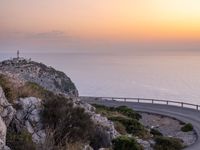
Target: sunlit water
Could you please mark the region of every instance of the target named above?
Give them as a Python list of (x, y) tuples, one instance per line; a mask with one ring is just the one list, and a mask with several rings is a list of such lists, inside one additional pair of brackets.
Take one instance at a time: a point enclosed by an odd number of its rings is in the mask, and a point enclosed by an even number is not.
[[(33, 60), (45, 63), (46, 64), (64, 72), (72, 79), (79, 91), (79, 95), (96, 96), (109, 96), (132, 97), (152, 98), (161, 99), (165, 99), (189, 102), (197, 104), (200, 104), (200, 56), (136, 56), (122, 55), (90, 54), (74, 54), (71, 53), (67, 54), (24, 54), (24, 56)], [(7, 59), (13, 56), (15, 54), (0, 54), (0, 60)]]

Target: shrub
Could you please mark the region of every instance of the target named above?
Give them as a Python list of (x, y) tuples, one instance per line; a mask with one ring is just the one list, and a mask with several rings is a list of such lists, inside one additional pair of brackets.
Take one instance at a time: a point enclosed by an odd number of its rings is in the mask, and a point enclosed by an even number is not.
[(141, 115), (137, 113), (132, 109), (127, 107), (127, 106), (112, 107), (108, 107), (103, 105), (95, 104), (93, 104), (93, 106), (97, 109), (97, 113), (101, 113), (101, 114), (106, 116), (109, 117), (109, 115), (112, 115), (112, 113), (116, 112), (127, 117), (131, 117), (130, 118), (139, 120), (141, 117)]
[(130, 137), (125, 136), (121, 136), (117, 138), (112, 141), (113, 145), (113, 150), (142, 150), (143, 148), (139, 145), (135, 139)]
[(193, 125), (190, 123), (186, 124), (181, 128), (181, 131), (186, 132), (192, 131), (193, 129)]
[(6, 76), (1, 74), (0, 77), (0, 85), (2, 88), (5, 94), (5, 96), (8, 100), (11, 103), (15, 102), (13, 101), (19, 98), (32, 97), (30, 96), (35, 97), (43, 99), (45, 99), (45, 93), (47, 93), (49, 92), (42, 87), (35, 83), (31, 82), (27, 82), (22, 86), (18, 87), (16, 86), (12, 86), (15, 84)]
[(7, 132), (6, 141), (6, 145), (10, 147), (13, 150), (36, 150), (36, 145), (33, 143), (31, 134), (26, 131), (27, 130), (17, 131), (19, 132), (12, 130), (14, 129), (8, 128)]
[(94, 129), (93, 134), (90, 140), (90, 145), (94, 150), (98, 150), (98, 149), (103, 147), (106, 148), (110, 147), (111, 143), (111, 141), (110, 137), (106, 132), (104, 128), (100, 126), (96, 126), (95, 131)]
[(118, 121), (115, 121), (114, 124), (115, 129), (121, 134), (123, 135), (127, 134), (126, 129), (124, 125)]
[(130, 134), (133, 134), (139, 136), (143, 138), (147, 138), (151, 135), (149, 133), (138, 120), (141, 118), (141, 115), (137, 113), (133, 110), (132, 109), (127, 107), (127, 106), (112, 107), (108, 107), (103, 105), (94, 104), (92, 105), (96, 108), (96, 112), (101, 114), (101, 115), (105, 116), (110, 120), (114, 122), (115, 127), (118, 132), (122, 134), (126, 134), (126, 132)]
[(155, 136), (163, 136), (163, 135), (159, 130), (155, 129), (151, 129), (150, 133)]
[(118, 106), (120, 107), (116, 107), (116, 111), (117, 111), (128, 117), (132, 118), (133, 119), (137, 119), (138, 120), (142, 118), (142, 116), (134, 111), (133, 109), (129, 108), (126, 106)]
[(167, 137), (157, 137), (155, 140), (156, 143), (154, 147), (155, 150), (181, 150), (183, 147), (182, 143), (179, 139)]
[(82, 141), (84, 142), (88, 140), (92, 134), (91, 130), (93, 129), (93, 123), (89, 115), (85, 112), (83, 108), (75, 107), (73, 107), (73, 102), (72, 104), (71, 99), (68, 99), (60, 95), (55, 95), (51, 93), (47, 93), (49, 94), (45, 96), (50, 98), (47, 98), (49, 99), (44, 101), (44, 109), (41, 115), (42, 115), (42, 120), (45, 127), (46, 128), (50, 128), (54, 133), (53, 138), (54, 136), (55, 144), (58, 145), (64, 145), (67, 143), (65, 142), (72, 143)]
[(30, 97), (30, 96), (39, 98), (44, 99), (45, 97), (45, 93), (49, 92), (48, 91), (44, 89), (44, 88), (37, 84), (32, 82), (26, 82), (25, 85), (19, 88), (18, 97), (24, 98), (26, 97)]
[(8, 101), (12, 103), (17, 97), (17, 92), (15, 88), (10, 81), (9, 78), (2, 74), (0, 74), (0, 85), (2, 88), (5, 94), (5, 96), (8, 100)]
[(140, 133), (144, 132), (142, 131), (145, 130), (143, 126), (140, 122), (137, 121), (139, 120), (127, 118), (121, 117), (109, 117), (111, 118), (107, 118), (110, 120), (116, 122), (116, 121), (121, 123), (122, 124), (123, 124), (126, 129), (126, 132), (132, 134), (139, 136), (142, 136)]

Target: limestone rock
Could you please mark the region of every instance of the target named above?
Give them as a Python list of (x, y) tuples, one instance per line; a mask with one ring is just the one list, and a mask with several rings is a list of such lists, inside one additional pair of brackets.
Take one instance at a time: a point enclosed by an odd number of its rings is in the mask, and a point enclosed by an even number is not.
[(10, 148), (6, 146), (6, 139), (7, 127), (10, 123), (12, 119), (15, 112), (12, 106), (10, 105), (5, 97), (4, 93), (1, 87), (0, 88), (0, 149), (3, 150), (10, 150)]
[(10, 148), (6, 146), (4, 142), (0, 139), (0, 150), (10, 150)]
[(85, 145), (83, 149), (81, 150), (93, 150), (93, 148), (89, 145)]
[(15, 118), (15, 124), (17, 124), (19, 128), (23, 128), (20, 126), (22, 126), (27, 129), (28, 132), (32, 135), (32, 139), (34, 143), (40, 144), (44, 143), (46, 135), (41, 122), (40, 111), (41, 113), (42, 107), (41, 100), (37, 98), (33, 97), (30, 97), (26, 98), (20, 98), (20, 100), (15, 103), (19, 106), (20, 106), (18, 110), (17, 111)]
[(15, 111), (11, 104), (9, 103), (8, 102), (4, 94), (4, 92), (0, 86), (0, 115), (3, 119), (6, 125), (7, 126), (8, 126), (13, 118), (13, 117), (15, 113)]
[(3, 141), (1, 142), (5, 144), (6, 140), (6, 134), (7, 128), (2, 118), (0, 116), (0, 140)]
[(105, 117), (101, 116), (100, 114), (96, 114), (95, 111), (95, 107), (94, 107), (91, 105), (83, 101), (77, 101), (76, 104), (85, 109), (86, 112), (90, 114), (92, 119), (94, 123), (103, 127), (107, 133), (109, 137), (108, 139), (112, 140), (113, 139), (120, 135), (116, 130), (112, 121), (110, 121)]
[(146, 150), (153, 150), (152, 146), (152, 142), (154, 141), (148, 141), (150, 140), (145, 141), (147, 140), (141, 140), (143, 139), (136, 138), (137, 142), (141, 145), (142, 145), (143, 149)]

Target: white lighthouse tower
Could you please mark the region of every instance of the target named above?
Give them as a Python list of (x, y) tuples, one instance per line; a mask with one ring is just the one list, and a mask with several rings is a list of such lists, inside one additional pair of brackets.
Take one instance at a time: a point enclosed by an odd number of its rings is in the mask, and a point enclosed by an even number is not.
[(20, 53), (18, 49), (17, 54), (17, 59), (21, 58), (19, 57)]

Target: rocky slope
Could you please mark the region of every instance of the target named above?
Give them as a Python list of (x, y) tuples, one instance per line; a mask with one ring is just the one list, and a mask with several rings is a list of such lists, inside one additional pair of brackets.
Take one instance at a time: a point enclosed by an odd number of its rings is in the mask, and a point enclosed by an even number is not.
[[(65, 99), (71, 101), (68, 103), (72, 103), (72, 107), (79, 107), (85, 109), (84, 113), (89, 114), (90, 118), (95, 126), (95, 129), (98, 128), (103, 136), (104, 144), (105, 142), (108, 146), (111, 144), (111, 140), (118, 136), (120, 134), (114, 129), (114, 124), (105, 117), (95, 113), (95, 108), (88, 104), (79, 100), (78, 97), (78, 92), (73, 82), (63, 73), (54, 69), (43, 64), (21, 58), (15, 58), (13, 59), (0, 62), (0, 75), (3, 74), (8, 81), (4, 82), (0, 81), (0, 149), (4, 150), (15, 149), (27, 149), (27, 147), (31, 147), (33, 149), (55, 149), (48, 146), (47, 147), (49, 140), (52, 147), (52, 143), (49, 138), (55, 131), (49, 132), (50, 128), (47, 128), (44, 124), (41, 114), (43, 113), (46, 101), (53, 98), (58, 99), (63, 97)], [(91, 142), (89, 141), (82, 143), (82, 149), (93, 149), (88, 145)], [(28, 93), (21, 95), (19, 93), (24, 90), (27, 92), (26, 84), (31, 82)], [(71, 120), (76, 122), (72, 125), (75, 125), (74, 132), (80, 131), (76, 129), (76, 124), (80, 129), (78, 120)], [(55, 104), (61, 107), (61, 110), (58, 107), (56, 111), (67, 111), (61, 104)], [(43, 94), (42, 98), (37, 96), (35, 93), (37, 89), (42, 90), (38, 92)], [(7, 96), (11, 95), (15, 92), (14, 100), (10, 101)], [(60, 113), (58, 112), (48, 112), (52, 116), (57, 115), (52, 113)], [(73, 110), (75, 111), (70, 114), (78, 117), (75, 113), (76, 113), (76, 109)], [(84, 120), (80, 120), (80, 124), (84, 124)], [(55, 124), (60, 124), (62, 128), (62, 123), (55, 122)], [(30, 86), (34, 88), (34, 90), (30, 90)], [(2, 85), (2, 84), (7, 84), (10, 86)], [(10, 148), (6, 146), (7, 142)], [(4, 80), (4, 78), (0, 78), (0, 80)], [(69, 122), (65, 119), (64, 117), (64, 121)], [(78, 135), (80, 133), (73, 133)], [(92, 137), (97, 139), (99, 137)], [(58, 117), (62, 116), (61, 113)], [(80, 148), (74, 148), (79, 150)], [(84, 133), (81, 132), (80, 135)], [(23, 143), (24, 147), (22, 148)], [(70, 120), (70, 116), (68, 116)], [(44, 88), (45, 90), (41, 89)], [(70, 147), (69, 145), (66, 146)], [(72, 110), (74, 109), (70, 108)]]

